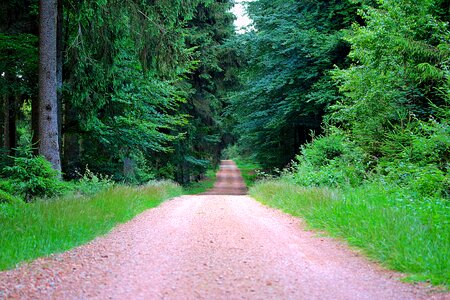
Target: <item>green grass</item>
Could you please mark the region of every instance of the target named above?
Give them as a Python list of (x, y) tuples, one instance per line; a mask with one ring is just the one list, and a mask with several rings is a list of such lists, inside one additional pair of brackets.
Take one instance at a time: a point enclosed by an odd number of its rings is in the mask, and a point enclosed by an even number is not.
[(407, 279), (415, 281), (428, 281), (436, 285), (441, 284), (448, 287), (450, 278), (450, 238), (449, 209), (448, 202), (430, 201), (423, 200), (419, 203), (405, 203), (395, 198), (395, 193), (386, 189), (383, 185), (374, 183), (364, 185), (356, 189), (342, 190), (333, 190), (325, 188), (303, 188), (294, 184), (280, 180), (256, 183), (249, 193), (262, 203), (282, 210), (290, 214), (304, 218), (311, 227), (326, 231), (333, 236), (346, 239), (350, 245), (360, 248), (370, 257), (388, 267), (411, 275)]
[(157, 206), (164, 200), (174, 197), (183, 193), (182, 188), (175, 184), (168, 182), (157, 182), (139, 187), (117, 186), (98, 193), (92, 196), (68, 196), (51, 200), (41, 200), (28, 204), (22, 203), (0, 204), (0, 270), (12, 268), (18, 263), (51, 254), (64, 251), (87, 242), (100, 235), (107, 233), (116, 225), (127, 221), (147, 209)]
[(189, 195), (199, 194), (205, 192), (213, 187), (216, 180), (216, 171), (211, 169), (206, 172), (205, 179), (202, 180), (198, 182), (191, 183), (188, 185), (184, 187), (184, 194)]
[(237, 165), (240, 170), (245, 183), (248, 187), (250, 187), (256, 182), (257, 178), (257, 173), (256, 171), (260, 169), (259, 165), (250, 161), (242, 159), (234, 159), (234, 161)]

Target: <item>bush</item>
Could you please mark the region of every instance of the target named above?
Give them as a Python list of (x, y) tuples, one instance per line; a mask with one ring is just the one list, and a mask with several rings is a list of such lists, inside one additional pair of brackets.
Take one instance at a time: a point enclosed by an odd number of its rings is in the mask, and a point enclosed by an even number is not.
[(84, 174), (77, 173), (80, 177), (79, 181), (71, 182), (72, 186), (70, 189), (78, 192), (85, 195), (92, 195), (111, 187), (114, 185), (114, 181), (113, 181), (111, 176), (95, 173), (86, 166)]
[(302, 148), (301, 155), (297, 156), (290, 169), (285, 172), (287, 176), (292, 181), (303, 186), (329, 186), (333, 187), (350, 186), (357, 186), (367, 177), (368, 165), (363, 151), (351, 142), (342, 134), (336, 131), (327, 136), (317, 138)]
[(386, 181), (407, 189), (415, 193), (417, 197), (449, 197), (450, 179), (449, 174), (450, 164), (450, 126), (447, 120), (437, 121), (439, 120), (431, 119), (425, 122), (417, 120), (411, 121), (405, 125), (395, 127), (392, 132), (387, 135), (386, 141), (382, 148), (384, 156), (381, 158), (377, 169), (381, 176), (384, 176)]
[(64, 188), (58, 177), (58, 172), (52, 168), (51, 164), (42, 156), (33, 156), (28, 153), (22, 157), (15, 157), (13, 166), (5, 168), (9, 176), (12, 186), (15, 190), (14, 194), (19, 195), (28, 201), (35, 197), (51, 197), (60, 194)]
[(330, 135), (328, 136), (323, 136), (316, 139), (312, 142), (306, 145), (302, 150), (302, 154), (305, 160), (317, 167), (325, 166), (335, 159), (341, 157), (346, 152), (345, 145), (345, 140), (344, 136), (340, 135)]
[(11, 180), (4, 179), (0, 179), (0, 190), (2, 190), (10, 194), (14, 194), (14, 187), (11, 181)]

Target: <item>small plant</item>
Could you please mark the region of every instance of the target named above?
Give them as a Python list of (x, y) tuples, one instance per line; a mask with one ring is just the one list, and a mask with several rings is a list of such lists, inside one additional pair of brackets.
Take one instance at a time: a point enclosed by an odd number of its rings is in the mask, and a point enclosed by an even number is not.
[(76, 189), (83, 194), (89, 195), (94, 194), (110, 187), (114, 186), (114, 181), (112, 180), (112, 176), (101, 174), (95, 173), (88, 168), (87, 164), (86, 166), (84, 174), (77, 172), (77, 175), (80, 176), (79, 182), (76, 185)]
[(13, 166), (5, 168), (16, 195), (19, 195), (29, 202), (36, 197), (51, 197), (60, 194), (64, 188), (59, 178), (58, 171), (54, 170), (49, 162), (42, 156), (33, 156), (31, 147), (26, 147), (22, 149), (18, 149), (19, 156), (13, 158), (14, 162)]

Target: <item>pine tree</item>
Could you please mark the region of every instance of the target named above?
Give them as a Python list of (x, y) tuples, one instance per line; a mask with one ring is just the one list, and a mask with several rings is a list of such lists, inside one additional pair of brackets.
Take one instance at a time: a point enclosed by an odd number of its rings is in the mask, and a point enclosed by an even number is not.
[(41, 0), (39, 8), (40, 16), (39, 60), (39, 153), (42, 155), (50, 162), (55, 170), (61, 171), (61, 164), (59, 148), (58, 123), (57, 81), (56, 76), (56, 70), (57, 64), (56, 60), (57, 46), (57, 0)]

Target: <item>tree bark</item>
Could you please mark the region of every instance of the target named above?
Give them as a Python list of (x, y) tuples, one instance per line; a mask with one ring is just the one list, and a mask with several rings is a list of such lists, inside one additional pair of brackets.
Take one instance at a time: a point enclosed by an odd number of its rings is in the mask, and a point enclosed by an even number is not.
[(57, 0), (40, 0), (39, 13), (40, 11), (40, 27), (39, 50), (39, 136), (40, 140), (39, 147), (39, 153), (45, 157), (52, 165), (55, 170), (61, 171), (61, 164), (59, 148), (58, 125), (57, 77), (56, 75), (57, 59)]
[(57, 65), (56, 70), (57, 84), (58, 122), (58, 134), (59, 140), (58, 138), (60, 153), (63, 153), (62, 126), (63, 117), (62, 113), (63, 105), (62, 97), (63, 77), (63, 47), (64, 49), (63, 40), (64, 42), (63, 35), (63, 0), (57, 0), (57, 55)]
[(33, 154), (38, 156), (39, 152), (38, 150), (39, 146), (39, 99), (34, 97), (33, 97), (31, 101), (31, 120), (32, 140)]
[(5, 97), (4, 116), (4, 147), (7, 151), (9, 155), (14, 155), (14, 150), (17, 146), (17, 142), (16, 115), (16, 100), (14, 96), (10, 95)]
[(124, 157), (123, 162), (123, 168), (124, 178), (127, 180), (132, 181), (135, 177), (135, 162), (132, 158), (128, 157)]

